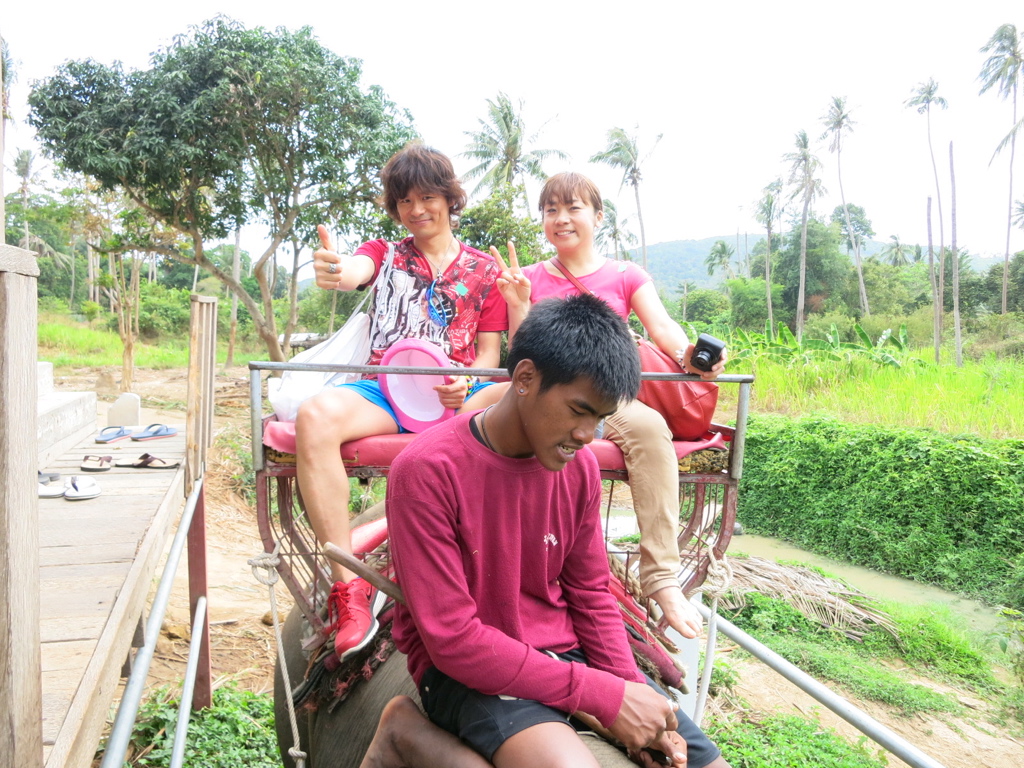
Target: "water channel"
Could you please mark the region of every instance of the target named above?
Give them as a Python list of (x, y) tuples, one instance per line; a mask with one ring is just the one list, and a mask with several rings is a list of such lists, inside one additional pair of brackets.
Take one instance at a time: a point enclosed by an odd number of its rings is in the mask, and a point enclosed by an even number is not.
[[(728, 551), (729, 555), (744, 554), (776, 561), (792, 561), (817, 566), (828, 574), (841, 579), (857, 589), (881, 601), (926, 606), (930, 605), (943, 607), (964, 621), (964, 625), (974, 634), (987, 634), (1000, 627), (1004, 621), (995, 608), (936, 587), (814, 554), (775, 538), (750, 534), (733, 536)], [(635, 518), (630, 507), (613, 506), (607, 531), (614, 537), (637, 532)]]
[(974, 632), (985, 634), (997, 628), (1003, 621), (994, 608), (936, 587), (814, 554), (774, 538), (749, 534), (733, 536), (729, 549), (731, 556), (740, 553), (777, 561), (794, 561), (819, 567), (828, 574), (839, 578), (861, 591), (882, 601), (916, 605), (936, 605), (947, 608), (955, 615), (964, 620), (967, 627)]

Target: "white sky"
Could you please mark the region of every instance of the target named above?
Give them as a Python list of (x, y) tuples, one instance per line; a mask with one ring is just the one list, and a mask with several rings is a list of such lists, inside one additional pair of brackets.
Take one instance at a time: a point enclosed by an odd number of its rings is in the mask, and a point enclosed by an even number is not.
[[(1001, 255), (1005, 250), (1009, 151), (988, 165), (994, 148), (1011, 126), (1012, 106), (991, 92), (978, 96), (983, 46), (1001, 23), (1014, 23), (1024, 32), (1024, 8), (1018, 0), (977, 0), (956, 10), (923, 0), (864, 0), (858, 3), (643, 0), (578, 3), (526, 0), (506, 3), (343, 0), (332, 2), (199, 1), (69, 3), (4, 3), (0, 24), (18, 68), (12, 103), (18, 124), (8, 126), (5, 163), (10, 165), (16, 149), (33, 146), (31, 129), (23, 123), (28, 87), (68, 59), (120, 60), (128, 67), (146, 67), (150, 53), (218, 11), (252, 26), (312, 26), (321, 42), (339, 54), (363, 60), (364, 84), (378, 83), (394, 102), (410, 111), (424, 140), (452, 156), (460, 173), (471, 166), (457, 156), (499, 90), (524, 103), (528, 130), (543, 129), (533, 147), (562, 149), (571, 155), (571, 162), (549, 161), (548, 173), (571, 168), (591, 175), (639, 234), (631, 190), (619, 190), (620, 173), (588, 162), (612, 127), (639, 128), (642, 146), (650, 147), (656, 134), (664, 135), (645, 165), (641, 199), (649, 243), (751, 232), (751, 248), (760, 230), (750, 212), (764, 185), (789, 171), (781, 156), (792, 150), (796, 131), (806, 129), (824, 166), (823, 180), (829, 194), (815, 208), (826, 215), (839, 203), (835, 158), (818, 138), (832, 96), (845, 96), (856, 124), (843, 149), (843, 181), (848, 202), (863, 205), (880, 241), (897, 234), (903, 242), (926, 243), (925, 198), (935, 194), (923, 116), (903, 105), (915, 86), (933, 76), (950, 109), (932, 112), (932, 129), (949, 241), (949, 142), (954, 141), (958, 205), (958, 245), (980, 255)], [(1024, 199), (1023, 145), (1017, 153), (1014, 199)], [(1011, 250), (1024, 249), (1024, 231), (1012, 231)], [(248, 233), (250, 251), (259, 248), (258, 233)], [(938, 243), (938, 215), (933, 206), (934, 239)], [(8, 171), (4, 188), (12, 190), (16, 182)]]

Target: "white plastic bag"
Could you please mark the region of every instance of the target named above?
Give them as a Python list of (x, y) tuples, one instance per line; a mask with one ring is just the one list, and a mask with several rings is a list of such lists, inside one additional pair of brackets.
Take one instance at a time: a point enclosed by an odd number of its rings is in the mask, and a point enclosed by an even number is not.
[[(366, 301), (376, 288), (376, 283), (356, 308), (342, 327), (326, 340), (294, 356), (290, 362), (317, 364), (361, 365), (366, 364), (371, 352), (370, 343), (371, 317), (361, 310)], [(268, 383), (268, 398), (279, 421), (295, 421), (300, 403), (328, 387), (357, 380), (361, 374), (325, 371), (285, 371), (280, 378), (269, 378)], [(378, 276), (378, 283), (390, 269), (394, 252), (393, 243)]]

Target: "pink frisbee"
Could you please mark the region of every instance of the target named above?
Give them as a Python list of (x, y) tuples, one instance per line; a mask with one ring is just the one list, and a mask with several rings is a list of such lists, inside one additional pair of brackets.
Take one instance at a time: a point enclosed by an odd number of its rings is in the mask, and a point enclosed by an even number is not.
[[(392, 406), (402, 427), (411, 432), (420, 432), (455, 415), (455, 410), (443, 407), (433, 387), (449, 383), (444, 374), (391, 374), (383, 373), (378, 376), (382, 392)], [(420, 339), (404, 339), (391, 346), (381, 360), (381, 366), (432, 367), (451, 367), (451, 362), (439, 346), (431, 342)]]

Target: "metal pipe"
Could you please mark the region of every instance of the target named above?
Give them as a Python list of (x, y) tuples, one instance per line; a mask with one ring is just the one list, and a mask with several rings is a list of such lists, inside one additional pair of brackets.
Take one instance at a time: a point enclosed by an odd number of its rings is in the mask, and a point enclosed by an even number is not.
[(737, 404), (737, 412), (734, 435), (732, 440), (729, 471), (732, 478), (737, 480), (741, 479), (745, 448), (746, 428), (749, 410), (750, 393), (752, 377), (750, 381), (740, 382)]
[[(466, 375), (468, 371), (483, 377), (508, 377), (508, 369), (498, 368), (433, 367), (405, 366), (351, 365), (255, 361), (249, 363), (250, 371), (308, 371), (358, 373), (386, 373), (423, 375), (454, 374)], [(703, 381), (700, 377), (688, 374), (657, 372), (645, 372), (640, 376), (644, 380), (660, 380)], [(754, 376), (749, 374), (724, 374), (715, 379), (716, 383), (750, 383), (754, 381)]]
[(121, 699), (113, 727), (104, 752), (101, 768), (121, 768), (135, 723), (143, 692), (172, 589), (175, 574), (180, 560), (199, 495), (203, 487), (203, 478), (198, 478), (183, 510), (178, 529), (171, 545), (146, 626), (145, 644), (137, 653), (134, 666)]
[[(719, 615), (715, 618), (719, 631), (788, 680), (848, 722), (878, 744), (913, 768), (945, 768), (942, 764), (922, 752), (893, 731), (872, 718), (843, 698)], [(705, 619), (710, 619), (711, 611), (701, 603), (694, 600), (694, 604)]]
[(170, 762), (170, 768), (180, 768), (183, 763), (191, 708), (189, 704), (192, 698), (199, 662), (201, 643), (194, 642), (195, 638), (200, 637), (204, 631), (207, 615), (207, 600), (206, 596), (200, 596), (197, 602), (191, 636), (193, 640), (190, 646), (184, 680)]
[(250, 407), (251, 429), (251, 456), (254, 472), (263, 471), (265, 463), (262, 439), (263, 432), (262, 425), (262, 387), (260, 367), (255, 367), (250, 362)]

